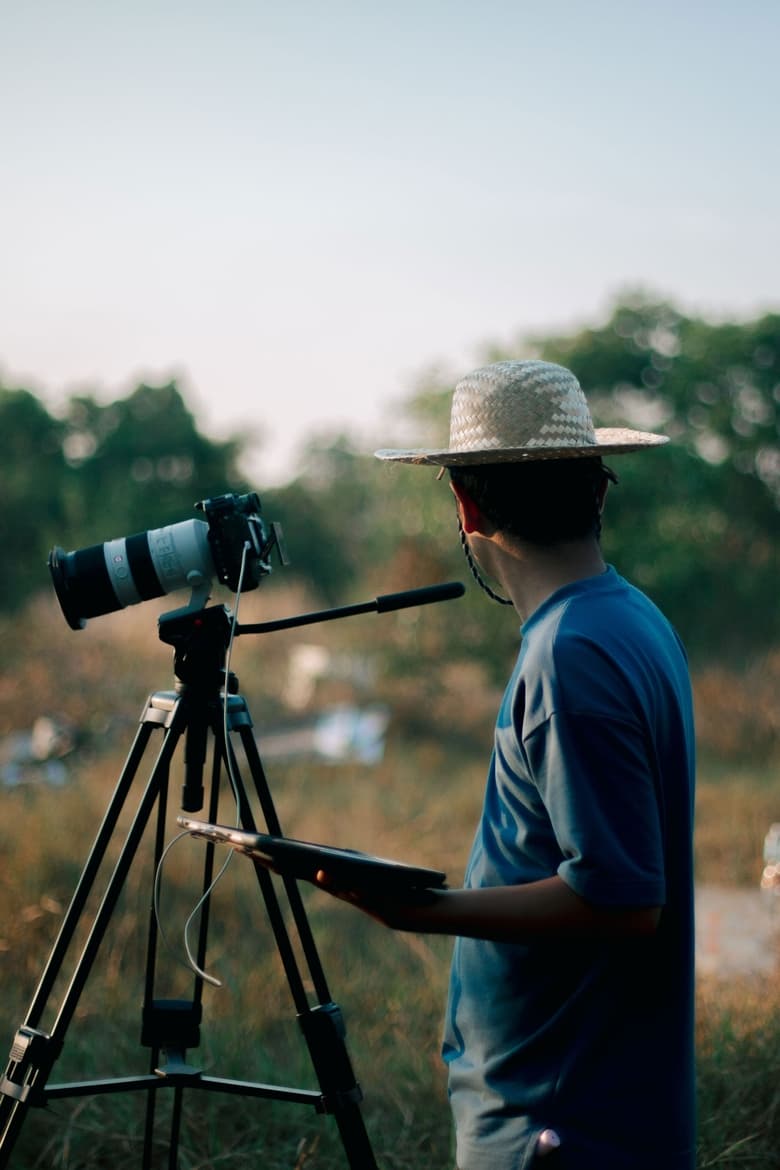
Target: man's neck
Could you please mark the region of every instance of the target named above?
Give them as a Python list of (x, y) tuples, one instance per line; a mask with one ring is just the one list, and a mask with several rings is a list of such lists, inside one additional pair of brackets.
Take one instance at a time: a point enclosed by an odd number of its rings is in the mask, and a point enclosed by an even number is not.
[(553, 593), (567, 584), (603, 573), (606, 567), (598, 542), (593, 538), (549, 547), (543, 547), (516, 542), (504, 542), (496, 552), (496, 571), (522, 620), (526, 620)]

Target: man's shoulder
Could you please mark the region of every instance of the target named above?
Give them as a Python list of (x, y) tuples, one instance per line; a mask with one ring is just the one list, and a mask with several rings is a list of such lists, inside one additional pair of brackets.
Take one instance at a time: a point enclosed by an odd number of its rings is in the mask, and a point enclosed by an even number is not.
[(558, 592), (525, 633), (521, 654), (520, 678), (526, 694), (531, 690), (544, 690), (545, 708), (559, 705), (565, 695), (566, 704), (603, 701), (605, 708), (612, 705), (606, 698), (651, 685), (650, 678), (687, 678), (687, 664), (682, 644), (667, 619), (647, 596), (613, 571), (601, 578)]
[(524, 627), (523, 632), (529, 646), (553, 645), (560, 653), (571, 651), (581, 652), (583, 645), (621, 644), (629, 633), (634, 638), (676, 636), (667, 618), (648, 596), (609, 567), (604, 574), (570, 584), (552, 594)]

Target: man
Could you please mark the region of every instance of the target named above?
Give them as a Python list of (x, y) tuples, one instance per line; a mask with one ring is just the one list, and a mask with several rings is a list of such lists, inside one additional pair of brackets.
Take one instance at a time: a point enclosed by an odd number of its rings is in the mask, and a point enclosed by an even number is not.
[(691, 697), (685, 656), (677, 636), (654, 605), (603, 562), (599, 541), (601, 510), (610, 473), (600, 457), (660, 445), (665, 437), (627, 430), (595, 430), (580, 386), (571, 372), (550, 363), (511, 361), (480, 368), (457, 384), (453, 400), (450, 443), (444, 450), (379, 451), (379, 458), (449, 468), (464, 547), (478, 581), (483, 570), (497, 582), (522, 619), (522, 644), (499, 712), (484, 804), (463, 889), (439, 891), (423, 906), (333, 889), (325, 873), (318, 883), (394, 928), (456, 935), (444, 1044), (456, 1130), (458, 1170), (683, 1170), (694, 1166), (692, 825), (694, 760)]

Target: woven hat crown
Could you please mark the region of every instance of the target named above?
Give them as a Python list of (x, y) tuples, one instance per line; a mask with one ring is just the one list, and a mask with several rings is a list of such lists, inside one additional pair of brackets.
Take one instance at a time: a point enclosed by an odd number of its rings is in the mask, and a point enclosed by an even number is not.
[(593, 423), (585, 396), (575, 375), (560, 365), (541, 361), (504, 361), (476, 370), (462, 379), (455, 388), (451, 410), (450, 451), (457, 452), (545, 448), (593, 447), (597, 441)]

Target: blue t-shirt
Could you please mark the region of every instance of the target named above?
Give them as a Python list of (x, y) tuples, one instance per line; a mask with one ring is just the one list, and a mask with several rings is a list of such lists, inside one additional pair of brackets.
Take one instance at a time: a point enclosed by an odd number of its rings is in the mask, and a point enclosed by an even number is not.
[(464, 884), (477, 887), (527, 883), (557, 874), (582, 897), (603, 907), (662, 906), (661, 922), (652, 937), (611, 941), (546, 941), (523, 945), (456, 939), (444, 1043), (461, 1170), (518, 1170), (532, 1165), (538, 1132), (553, 1127), (562, 1139), (555, 1165), (568, 1170), (689, 1170), (694, 1166), (693, 949), (692, 833), (694, 772), (694, 731), (687, 661), (677, 635), (657, 608), (610, 567), (604, 574), (567, 585), (548, 598), (523, 626), (521, 650), (499, 712), (483, 810)]

